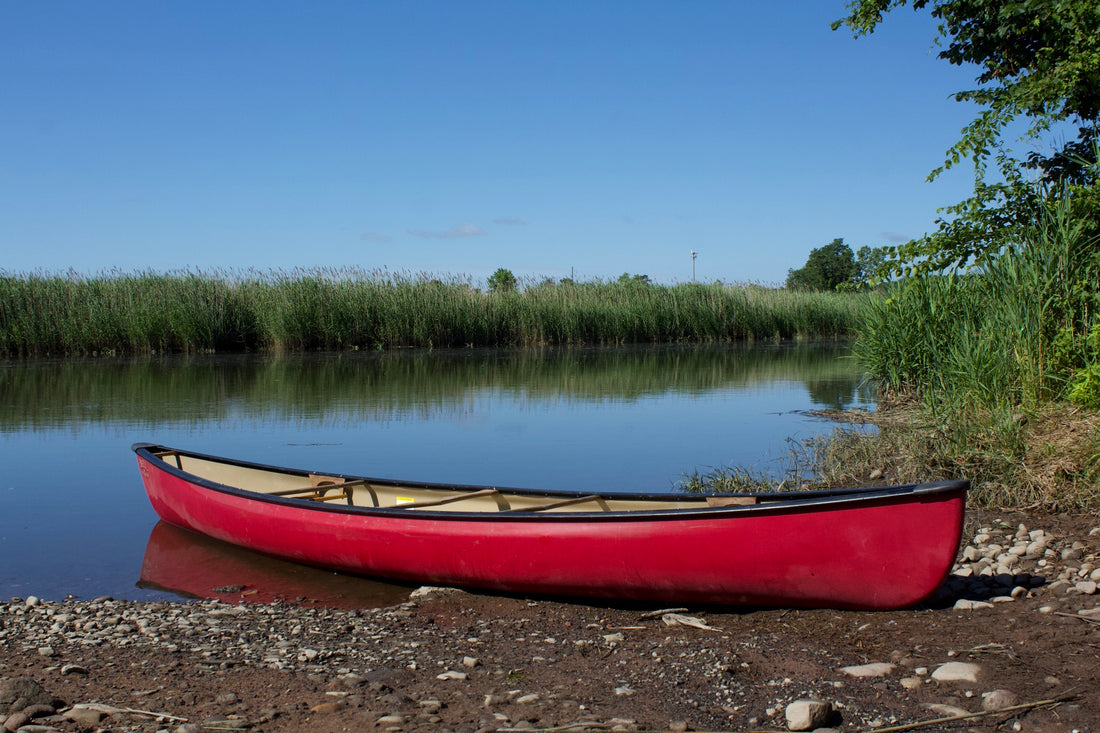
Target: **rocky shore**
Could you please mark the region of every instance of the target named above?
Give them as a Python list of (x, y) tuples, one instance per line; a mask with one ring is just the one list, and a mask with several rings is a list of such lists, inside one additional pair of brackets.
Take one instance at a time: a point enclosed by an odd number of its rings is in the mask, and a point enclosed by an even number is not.
[(936, 598), (920, 608), (889, 612), (773, 609), (664, 608), (474, 594), (445, 589), (419, 589), (403, 604), (381, 609), (347, 611), (289, 604), (125, 602), (106, 598), (47, 603), (31, 597), (0, 604), (0, 722), (8, 732), (249, 730), (253, 731), (778, 730), (896, 731), (913, 730), (1100, 732), (1100, 523), (1089, 517), (974, 516), (957, 564)]

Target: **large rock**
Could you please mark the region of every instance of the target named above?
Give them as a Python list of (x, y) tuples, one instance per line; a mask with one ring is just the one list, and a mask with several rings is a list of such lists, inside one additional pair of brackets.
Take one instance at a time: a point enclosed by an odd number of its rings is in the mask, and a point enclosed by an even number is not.
[(848, 666), (840, 668), (841, 672), (847, 675), (859, 678), (881, 677), (891, 674), (895, 668), (894, 664), (879, 662), (860, 665)]
[(47, 705), (56, 709), (58, 700), (30, 677), (0, 678), (0, 712), (8, 714), (21, 711), (25, 708), (32, 705)]
[(972, 683), (976, 682), (981, 669), (979, 665), (970, 663), (958, 662), (948, 662), (937, 668), (931, 675), (932, 679), (941, 682), (963, 682)]
[(92, 706), (77, 704), (65, 712), (64, 717), (68, 720), (83, 726), (92, 727), (97, 725), (107, 716), (105, 712)]
[(828, 723), (833, 714), (833, 706), (828, 702), (810, 699), (801, 699), (793, 702), (786, 707), (785, 714), (788, 729), (792, 731), (809, 731), (823, 727)]
[(985, 711), (996, 711), (1001, 710), (1015, 706), (1018, 701), (1017, 697), (1013, 692), (1003, 689), (999, 689), (982, 693), (982, 709)]

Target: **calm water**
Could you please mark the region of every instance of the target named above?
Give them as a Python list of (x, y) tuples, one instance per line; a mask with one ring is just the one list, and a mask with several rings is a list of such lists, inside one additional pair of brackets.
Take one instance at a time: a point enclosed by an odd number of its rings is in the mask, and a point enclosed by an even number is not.
[[(361, 354), (349, 353), (296, 356), (210, 356), (156, 360), (7, 363), (0, 368), (0, 597), (35, 595), (56, 601), (67, 596), (141, 599), (178, 597), (168, 591), (209, 595), (214, 587), (244, 585), (246, 594), (344, 598), (353, 604), (369, 605), (360, 597), (404, 591), (260, 558), (159, 526), (144, 494), (129, 445), (148, 441), (267, 463), (336, 472), (437, 481), (593, 491), (667, 491), (686, 473), (732, 464), (776, 471), (788, 453), (788, 441), (828, 433), (834, 426), (803, 414), (803, 410), (871, 404), (845, 348), (833, 345), (729, 346)], [(217, 568), (216, 574), (165, 577), (164, 568)]]

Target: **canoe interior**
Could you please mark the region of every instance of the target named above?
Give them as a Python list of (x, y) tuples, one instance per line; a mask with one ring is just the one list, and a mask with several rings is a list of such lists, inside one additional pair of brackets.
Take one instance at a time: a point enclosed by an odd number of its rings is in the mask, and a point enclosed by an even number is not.
[(894, 495), (940, 489), (935, 484), (870, 489), (750, 494), (701, 495), (681, 493), (657, 494), (588, 494), (580, 492), (552, 492), (480, 486), (455, 486), (315, 473), (248, 463), (156, 446), (138, 444), (134, 449), (148, 449), (147, 456), (209, 484), (280, 500), (322, 502), (334, 508), (338, 506), (372, 509), (454, 513), (501, 514), (635, 514), (639, 512), (675, 512), (679, 510), (758, 508), (791, 504), (840, 501), (849, 498)]
[[(634, 497), (618, 498), (612, 495), (539, 493), (487, 487), (448, 487), (331, 475), (291, 473), (271, 468), (236, 464), (174, 451), (156, 451), (154, 455), (172, 466), (205, 480), (254, 493), (361, 507), (483, 513), (517, 511), (534, 511), (550, 513), (579, 512), (627, 512), (697, 508), (709, 505), (705, 497), (688, 495), (643, 499)], [(755, 503), (754, 497), (735, 498), (736, 503)], [(729, 503), (712, 498), (710, 504)]]

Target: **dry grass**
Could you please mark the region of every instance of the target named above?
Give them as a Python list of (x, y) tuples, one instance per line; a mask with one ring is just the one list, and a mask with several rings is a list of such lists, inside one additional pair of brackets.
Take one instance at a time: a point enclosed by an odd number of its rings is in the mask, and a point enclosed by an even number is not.
[(876, 425), (875, 432), (841, 429), (818, 448), (818, 482), (834, 485), (866, 484), (872, 471), (882, 471), (882, 482), (903, 484), (937, 479), (964, 478), (972, 481), (971, 503), (977, 506), (1051, 512), (1088, 510), (1100, 507), (1100, 413), (1068, 405), (1049, 405), (1036, 412), (1001, 416), (979, 412), (946, 420), (933, 415), (915, 401), (884, 402), (876, 413), (840, 414), (831, 417)]
[(981, 508), (1046, 512), (1079, 512), (1100, 509), (1100, 412), (1067, 405), (1046, 405), (1038, 412), (1000, 415), (974, 410), (964, 415), (936, 416), (918, 400), (893, 397), (882, 401), (877, 412), (818, 411), (814, 414), (851, 425), (836, 429), (831, 436), (802, 443), (794, 443), (782, 481), (732, 466), (686, 477), (680, 486), (691, 492), (756, 491), (790, 488), (817, 489), (917, 483), (948, 479), (971, 480), (970, 505)]

